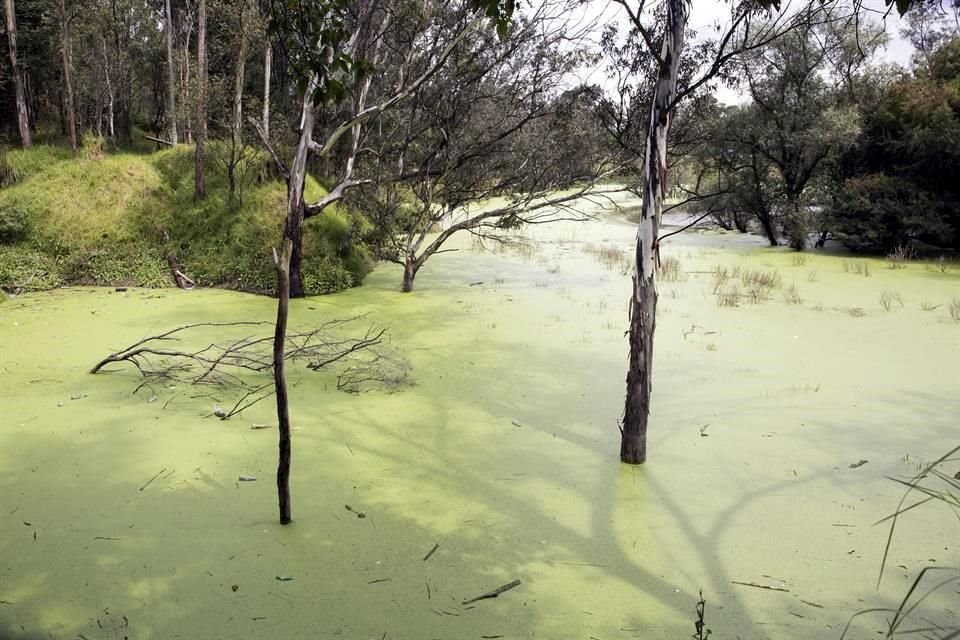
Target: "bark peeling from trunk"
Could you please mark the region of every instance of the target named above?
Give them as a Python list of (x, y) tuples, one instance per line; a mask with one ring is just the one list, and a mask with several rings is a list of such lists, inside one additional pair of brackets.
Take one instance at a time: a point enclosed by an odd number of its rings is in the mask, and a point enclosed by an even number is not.
[(666, 189), (667, 163), (667, 145), (672, 112), (671, 106), (676, 93), (679, 64), (684, 44), (684, 33), (690, 10), (688, 0), (668, 0), (665, 35), (660, 56), (660, 63), (651, 111), (644, 162), (644, 187), (641, 219), (638, 230), (632, 281), (633, 289), (630, 303), (629, 364), (623, 424), (621, 428), (621, 461), (628, 464), (643, 464), (646, 459), (646, 437), (650, 408), (655, 322), (657, 298), (656, 273), (659, 247), (657, 237)]

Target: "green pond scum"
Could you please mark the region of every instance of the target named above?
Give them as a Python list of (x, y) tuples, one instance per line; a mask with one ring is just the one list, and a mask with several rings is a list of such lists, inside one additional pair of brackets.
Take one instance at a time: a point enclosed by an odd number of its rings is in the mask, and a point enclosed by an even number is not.
[[(388, 328), (389, 344), (411, 362), (411, 383), (390, 392), (340, 393), (334, 373), (290, 365), (293, 524), (282, 528), (277, 519), (275, 408), (271, 397), (227, 421), (210, 415), (223, 390), (172, 383), (134, 391), (141, 380), (131, 366), (111, 365), (95, 376), (87, 370), (110, 353), (151, 335), (191, 322), (273, 320), (275, 300), (226, 290), (74, 288), (9, 297), (0, 309), (0, 637), (73, 639), (438, 638), (690, 638), (702, 590), (706, 624), (715, 638), (838, 639), (851, 615), (866, 608), (895, 606), (920, 570), (929, 565), (960, 566), (957, 519), (934, 506), (912, 510), (899, 521), (880, 588), (875, 588), (889, 528), (874, 524), (894, 511), (903, 489), (887, 477), (908, 477), (958, 443), (960, 402), (960, 324), (949, 315), (950, 300), (960, 297), (960, 269), (888, 268), (882, 260), (869, 260), (869, 276), (844, 266), (849, 257), (766, 249), (756, 237), (688, 232), (665, 241), (662, 256), (679, 261), (660, 286), (649, 462), (639, 468), (620, 465), (618, 424), (624, 397), (629, 257), (635, 228), (616, 219), (532, 229), (523, 246), (481, 253), (468, 242), (429, 261), (411, 294), (399, 293), (400, 269), (381, 264), (356, 290), (292, 301), (290, 326), (297, 330), (360, 314)], [(958, 624), (956, 585), (922, 602), (929, 624)], [(883, 620), (858, 618), (852, 637), (873, 637)]]

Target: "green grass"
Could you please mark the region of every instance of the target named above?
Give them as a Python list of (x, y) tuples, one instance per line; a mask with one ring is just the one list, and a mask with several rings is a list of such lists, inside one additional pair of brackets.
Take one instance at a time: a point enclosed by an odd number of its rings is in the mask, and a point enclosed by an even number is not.
[[(6, 160), (16, 173), (16, 183), (0, 191), (0, 289), (43, 289), (69, 284), (171, 286), (164, 251), (174, 251), (186, 273), (200, 285), (269, 293), (275, 288), (271, 249), (279, 242), (285, 203), (285, 185), (271, 174), (268, 157), (257, 155), (240, 169), (247, 176), (241, 197), (228, 198), (225, 173), (216, 161), (217, 149), (214, 142), (207, 160), (207, 197), (198, 203), (193, 196), (193, 147), (185, 145), (147, 155), (128, 152), (109, 153), (100, 158), (72, 158), (64, 149), (39, 145), (30, 151), (10, 150)], [(360, 239), (369, 225), (365, 219), (340, 207), (305, 225), (303, 276), (308, 293), (326, 293), (358, 285), (373, 264)], [(308, 179), (307, 198), (317, 198), (325, 192), (315, 180)]]

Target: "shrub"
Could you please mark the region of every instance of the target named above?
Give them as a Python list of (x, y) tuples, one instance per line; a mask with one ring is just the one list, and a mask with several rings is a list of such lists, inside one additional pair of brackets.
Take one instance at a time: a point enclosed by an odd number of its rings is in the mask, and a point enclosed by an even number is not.
[(951, 215), (949, 204), (936, 199), (912, 182), (891, 175), (871, 174), (848, 180), (838, 195), (835, 205), (828, 216), (835, 237), (850, 249), (888, 252), (899, 246), (905, 246), (914, 237), (939, 246), (952, 246), (956, 243), (955, 230), (949, 222)]
[(24, 209), (15, 202), (9, 202), (4, 204), (0, 204), (0, 244), (10, 244), (24, 240), (27, 236), (28, 232), (28, 217)]
[(22, 290), (42, 290), (54, 288), (61, 285), (63, 281), (57, 264), (48, 254), (32, 249), (24, 248), (20, 245), (11, 247), (0, 247), (0, 288), (9, 292), (18, 292)]

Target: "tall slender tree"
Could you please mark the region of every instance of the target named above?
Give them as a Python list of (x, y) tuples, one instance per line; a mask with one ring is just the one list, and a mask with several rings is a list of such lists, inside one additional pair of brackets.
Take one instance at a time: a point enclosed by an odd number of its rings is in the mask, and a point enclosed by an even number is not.
[(629, 317), (629, 364), (620, 456), (623, 463), (642, 464), (646, 458), (646, 434), (652, 386), (653, 344), (657, 298), (655, 278), (659, 248), (657, 240), (662, 209), (667, 187), (667, 145), (687, 24), (690, 13), (689, 0), (667, 0), (663, 41), (657, 61), (658, 72), (651, 107), (645, 147), (643, 196), (640, 221), (636, 239)]
[(195, 184), (194, 197), (198, 200), (204, 198), (206, 193), (204, 169), (204, 149), (206, 137), (207, 123), (206, 97), (207, 93), (207, 58), (206, 35), (206, 0), (199, 0), (198, 5), (197, 32), (197, 78), (196, 113), (194, 127), (195, 150), (194, 163)]
[(269, 138), (270, 134), (270, 105), (271, 83), (272, 49), (271, 43), (268, 41), (265, 46), (264, 65), (263, 113), (262, 116), (262, 126), (266, 137)]
[(170, 140), (174, 145), (178, 144), (178, 135), (176, 101), (176, 77), (173, 52), (174, 46), (174, 22), (171, 4), (171, 0), (165, 0), (164, 27), (166, 42), (167, 90), (167, 101), (166, 112), (168, 121)]
[(29, 123), (29, 114), (25, 95), (23, 78), (21, 70), (18, 64), (16, 34), (17, 36), (15, 5), (14, 0), (5, 0), (6, 26), (8, 45), (8, 50), (15, 90), (15, 96), (18, 130), (22, 147), (26, 149), (32, 147), (32, 141)]
[(72, 48), (71, 25), (74, 16), (68, 13), (66, 0), (60, 0), (58, 10), (61, 25), (60, 44), (64, 85), (64, 109), (66, 117), (67, 133), (72, 153), (75, 157), (78, 151), (77, 134), (76, 102), (74, 96), (72, 72)]

